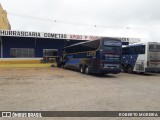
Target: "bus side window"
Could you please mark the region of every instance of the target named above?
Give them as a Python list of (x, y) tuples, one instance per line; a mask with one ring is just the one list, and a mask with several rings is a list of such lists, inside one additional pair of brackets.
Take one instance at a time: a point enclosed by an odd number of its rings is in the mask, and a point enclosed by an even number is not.
[(142, 45), (134, 47), (136, 48), (136, 53), (139, 54), (145, 54), (145, 45)]
[(144, 45), (142, 46), (141, 47), (140, 54), (145, 54), (145, 45)]
[(77, 58), (77, 54), (73, 54), (73, 58)]
[(122, 49), (122, 54), (124, 55), (126, 55), (130, 54), (130, 49), (131, 48), (127, 47)]
[(126, 53), (126, 48), (123, 48), (122, 50), (122, 54), (125, 55)]
[(70, 54), (66, 57), (69, 58), (73, 58), (73, 54)]
[(129, 54), (136, 54), (135, 47), (133, 46), (132, 45), (129, 49)]

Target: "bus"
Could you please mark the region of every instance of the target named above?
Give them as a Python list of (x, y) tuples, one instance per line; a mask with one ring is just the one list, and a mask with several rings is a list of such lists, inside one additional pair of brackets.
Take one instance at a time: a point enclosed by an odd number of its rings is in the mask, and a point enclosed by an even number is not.
[(81, 73), (90, 74), (96, 74), (103, 75), (109, 73), (114, 73), (116, 74), (121, 72), (121, 62), (122, 48), (122, 44), (121, 40), (113, 38), (99, 38), (101, 39), (89, 41), (83, 42), (82, 42), (68, 46), (64, 48), (64, 53), (66, 54), (64, 58), (65, 63), (64, 63), (63, 67), (66, 68), (80, 71)]
[(136, 72), (140, 73), (151, 72), (160, 72), (160, 43), (156, 42), (147, 42), (145, 43), (139, 43), (126, 46), (122, 47), (122, 71), (124, 72), (131, 73)]

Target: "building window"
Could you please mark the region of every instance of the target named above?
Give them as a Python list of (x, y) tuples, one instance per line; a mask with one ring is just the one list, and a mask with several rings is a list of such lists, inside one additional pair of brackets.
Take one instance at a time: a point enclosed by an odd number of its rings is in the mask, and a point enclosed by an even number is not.
[(13, 58), (34, 58), (35, 56), (35, 50), (31, 48), (11, 48), (10, 51), (10, 57)]
[(59, 50), (55, 49), (43, 49), (43, 57), (50, 57), (57, 56), (57, 51)]

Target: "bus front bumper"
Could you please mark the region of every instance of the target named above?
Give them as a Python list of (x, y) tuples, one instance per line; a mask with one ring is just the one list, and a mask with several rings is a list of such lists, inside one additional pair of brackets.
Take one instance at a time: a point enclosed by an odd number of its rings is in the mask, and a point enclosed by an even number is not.
[(114, 69), (106, 68), (100, 68), (98, 69), (90, 72), (93, 73), (102, 74), (106, 74), (111, 73), (116, 74), (121, 72), (121, 69), (119, 68), (112, 68)]
[(160, 72), (160, 67), (149, 67), (145, 68), (145, 71), (148, 72)]

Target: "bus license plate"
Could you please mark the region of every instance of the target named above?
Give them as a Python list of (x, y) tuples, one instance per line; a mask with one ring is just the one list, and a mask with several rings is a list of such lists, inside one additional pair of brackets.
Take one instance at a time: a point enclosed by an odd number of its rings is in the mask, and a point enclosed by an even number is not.
[(104, 68), (109, 68), (113, 69), (114, 68), (119, 67), (119, 65), (111, 64), (104, 64)]

